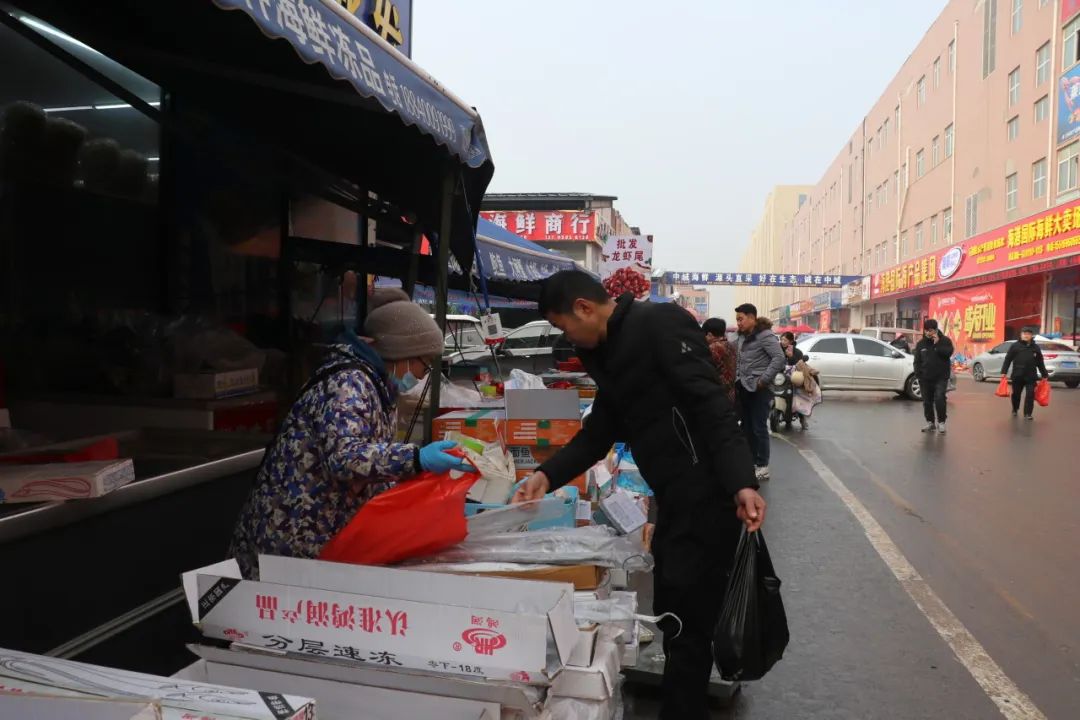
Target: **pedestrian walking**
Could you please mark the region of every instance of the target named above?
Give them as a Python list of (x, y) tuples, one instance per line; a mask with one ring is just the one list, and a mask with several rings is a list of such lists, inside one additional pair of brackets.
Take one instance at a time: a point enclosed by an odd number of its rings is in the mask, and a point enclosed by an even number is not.
[(769, 386), (776, 375), (785, 369), (785, 356), (769, 319), (758, 317), (756, 307), (749, 303), (736, 307), (736, 319), (739, 335), (736, 342), (737, 358), (737, 382), (742, 414), (742, 427), (753, 454), (756, 474), (759, 480), (769, 480), (770, 440), (768, 421), (772, 406), (773, 396)]
[(905, 334), (901, 333), (890, 343), (891, 346), (907, 354), (911, 354), (911, 346)]
[(922, 432), (931, 432), (946, 433), (947, 408), (946, 398), (951, 370), (951, 359), (954, 352), (954, 346), (951, 340), (940, 332), (937, 320), (927, 319), (923, 326), (923, 337), (916, 346), (914, 354), (914, 372), (920, 382), (926, 422)]
[[(1044, 361), (1042, 350), (1035, 341), (1036, 328), (1028, 326), (1022, 329), (1020, 339), (1011, 345), (1006, 355), (1002, 369), (1002, 375), (1010, 378), (1012, 386), (1012, 416), (1017, 416), (1019, 410), (1021, 392), (1026, 392), (1024, 399), (1024, 420), (1032, 420), (1035, 401), (1035, 385), (1039, 376), (1046, 380), (1049, 376)], [(1011, 378), (1009, 374), (1010, 366), (1012, 370)]]
[[(793, 394), (805, 393), (802, 383), (795, 383), (795, 378), (805, 379), (806, 371), (795, 373), (801, 362), (806, 368), (806, 356), (798, 347), (794, 333), (787, 331), (780, 336), (780, 342), (785, 358), (785, 364), (792, 369), (789, 373), (793, 383)], [(796, 411), (802, 430), (810, 429), (807, 415)]]
[(712, 318), (705, 321), (702, 326), (709, 349), (713, 365), (716, 367), (720, 384), (732, 407), (737, 409), (736, 382), (736, 352), (726, 335), (727, 329), (726, 320), (718, 318)]
[(613, 301), (599, 282), (581, 271), (561, 271), (543, 284), (538, 304), (541, 315), (567, 335), (599, 389), (588, 422), (566, 447), (542, 464), (514, 496), (514, 503), (537, 499), (575, 478), (605, 456), (616, 441), (628, 442), (657, 502), (658, 519), (652, 542), (655, 614), (672, 613), (682, 621), (662, 620), (664, 662), (661, 720), (688, 720), (708, 717), (707, 698), (713, 663), (711, 643), (743, 523), (753, 533), (764, 521), (767, 506), (757, 491), (750, 453), (719, 383), (700, 326), (678, 305), (637, 302), (630, 292)]

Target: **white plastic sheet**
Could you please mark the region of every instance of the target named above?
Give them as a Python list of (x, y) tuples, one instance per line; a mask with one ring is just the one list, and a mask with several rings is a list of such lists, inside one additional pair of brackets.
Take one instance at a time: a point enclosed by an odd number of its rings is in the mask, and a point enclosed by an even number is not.
[(468, 538), (476, 538), (489, 535), (519, 531), (530, 523), (555, 520), (566, 513), (566, 500), (556, 497), (549, 497), (544, 499), (484, 511), (468, 518)]
[(512, 369), (509, 378), (504, 384), (504, 390), (510, 390), (545, 389), (546, 386), (540, 377), (523, 371), (519, 369)]
[(590, 701), (564, 697), (549, 697), (545, 709), (553, 720), (622, 720), (624, 713), (624, 706), (622, 700), (621, 679), (616, 684), (615, 690), (611, 698), (603, 701)]

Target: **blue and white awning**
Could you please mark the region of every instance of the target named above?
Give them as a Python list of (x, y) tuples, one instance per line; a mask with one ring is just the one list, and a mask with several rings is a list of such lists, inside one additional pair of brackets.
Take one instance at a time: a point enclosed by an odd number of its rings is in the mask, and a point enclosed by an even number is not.
[(494, 280), (506, 280), (520, 282), (536, 282), (562, 270), (582, 269), (572, 258), (529, 241), (487, 220), (480, 219), (477, 229), (477, 250), (486, 278)]

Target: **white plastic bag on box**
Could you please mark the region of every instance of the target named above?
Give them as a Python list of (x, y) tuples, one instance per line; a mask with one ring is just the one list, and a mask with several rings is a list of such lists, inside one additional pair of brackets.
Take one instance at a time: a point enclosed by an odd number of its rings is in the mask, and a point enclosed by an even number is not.
[(504, 384), (504, 390), (510, 390), (547, 389), (541, 377), (527, 373), (519, 369), (512, 369), (510, 373), (510, 377)]

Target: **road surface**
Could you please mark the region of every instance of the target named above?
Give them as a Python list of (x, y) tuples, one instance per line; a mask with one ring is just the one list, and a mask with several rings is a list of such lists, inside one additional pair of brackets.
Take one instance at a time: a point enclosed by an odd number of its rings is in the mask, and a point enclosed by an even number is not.
[[(1010, 417), (1008, 401), (994, 396), (995, 382), (979, 384), (964, 377), (950, 397), (947, 435), (922, 435), (922, 405), (879, 393), (831, 393), (815, 411), (810, 430), (785, 432), (773, 442), (772, 477), (763, 492), (771, 505), (766, 530), (783, 590), (792, 638), (786, 657), (762, 682), (747, 684), (732, 706), (714, 711), (714, 718), (946, 719), (1045, 718), (1068, 720), (1080, 717), (1080, 470), (1076, 466), (1080, 419), (1080, 392), (1055, 384), (1050, 408), (1037, 408), (1032, 423)], [(628, 691), (626, 718), (655, 717), (656, 703), (649, 697)]]

